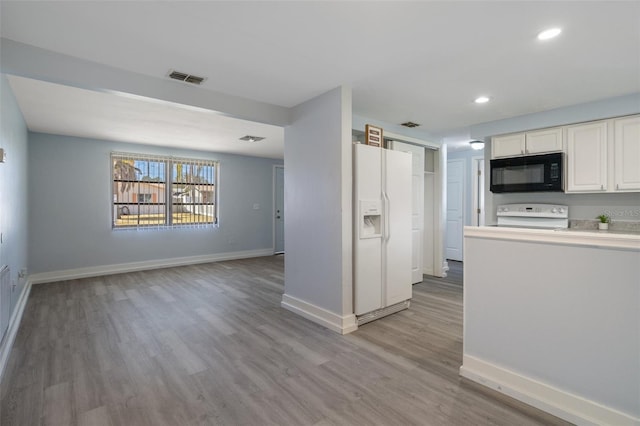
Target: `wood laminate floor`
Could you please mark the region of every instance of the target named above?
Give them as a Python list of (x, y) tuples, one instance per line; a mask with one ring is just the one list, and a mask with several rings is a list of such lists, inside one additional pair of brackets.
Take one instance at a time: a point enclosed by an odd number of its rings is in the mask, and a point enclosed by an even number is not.
[(150, 425), (522, 425), (565, 424), (554, 417), (459, 378), (458, 371), (462, 356), (462, 288), (459, 282), (429, 278), (415, 286), (411, 309), (365, 325), (351, 335), (340, 336), (279, 307), (283, 289), (283, 257), (277, 256), (146, 271), (33, 286), (1, 387), (0, 423), (4, 425)]

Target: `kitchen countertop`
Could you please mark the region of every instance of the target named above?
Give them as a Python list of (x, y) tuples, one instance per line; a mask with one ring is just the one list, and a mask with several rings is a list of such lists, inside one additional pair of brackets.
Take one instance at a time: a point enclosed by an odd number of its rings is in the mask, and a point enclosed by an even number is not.
[(640, 251), (640, 233), (632, 231), (608, 231), (577, 229), (572, 228), (560, 229), (542, 229), (487, 226), (478, 227), (466, 226), (464, 230), (464, 238), (484, 238), (558, 244), (613, 248)]

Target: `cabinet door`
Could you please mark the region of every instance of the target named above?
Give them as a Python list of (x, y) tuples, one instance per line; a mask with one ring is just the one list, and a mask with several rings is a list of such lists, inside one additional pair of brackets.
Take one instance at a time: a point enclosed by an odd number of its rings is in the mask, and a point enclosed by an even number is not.
[(553, 152), (563, 152), (563, 147), (562, 128), (551, 128), (553, 129), (548, 129), (526, 133), (526, 137), (525, 154), (533, 154)]
[(615, 190), (640, 190), (640, 116), (633, 117), (615, 120), (614, 162)]
[(509, 157), (523, 155), (525, 147), (525, 134), (523, 133), (493, 137), (491, 146), (492, 158)]
[(581, 125), (567, 127), (567, 192), (595, 192), (606, 191), (607, 187), (607, 122), (597, 122)]

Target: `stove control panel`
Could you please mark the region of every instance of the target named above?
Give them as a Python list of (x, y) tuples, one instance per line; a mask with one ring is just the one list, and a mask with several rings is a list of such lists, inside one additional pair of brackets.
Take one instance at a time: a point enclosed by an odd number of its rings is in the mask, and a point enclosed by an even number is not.
[(552, 218), (558, 218), (563, 219), (568, 218), (568, 206), (564, 205), (542, 204), (507, 204), (498, 206), (497, 211), (497, 217), (529, 217)]

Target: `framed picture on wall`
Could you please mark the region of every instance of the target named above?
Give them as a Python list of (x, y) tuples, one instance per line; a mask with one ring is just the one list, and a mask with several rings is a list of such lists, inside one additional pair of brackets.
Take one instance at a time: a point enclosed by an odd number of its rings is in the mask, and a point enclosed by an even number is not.
[(365, 144), (378, 147), (382, 147), (383, 139), (383, 132), (382, 128), (377, 127), (367, 124), (365, 127)]

